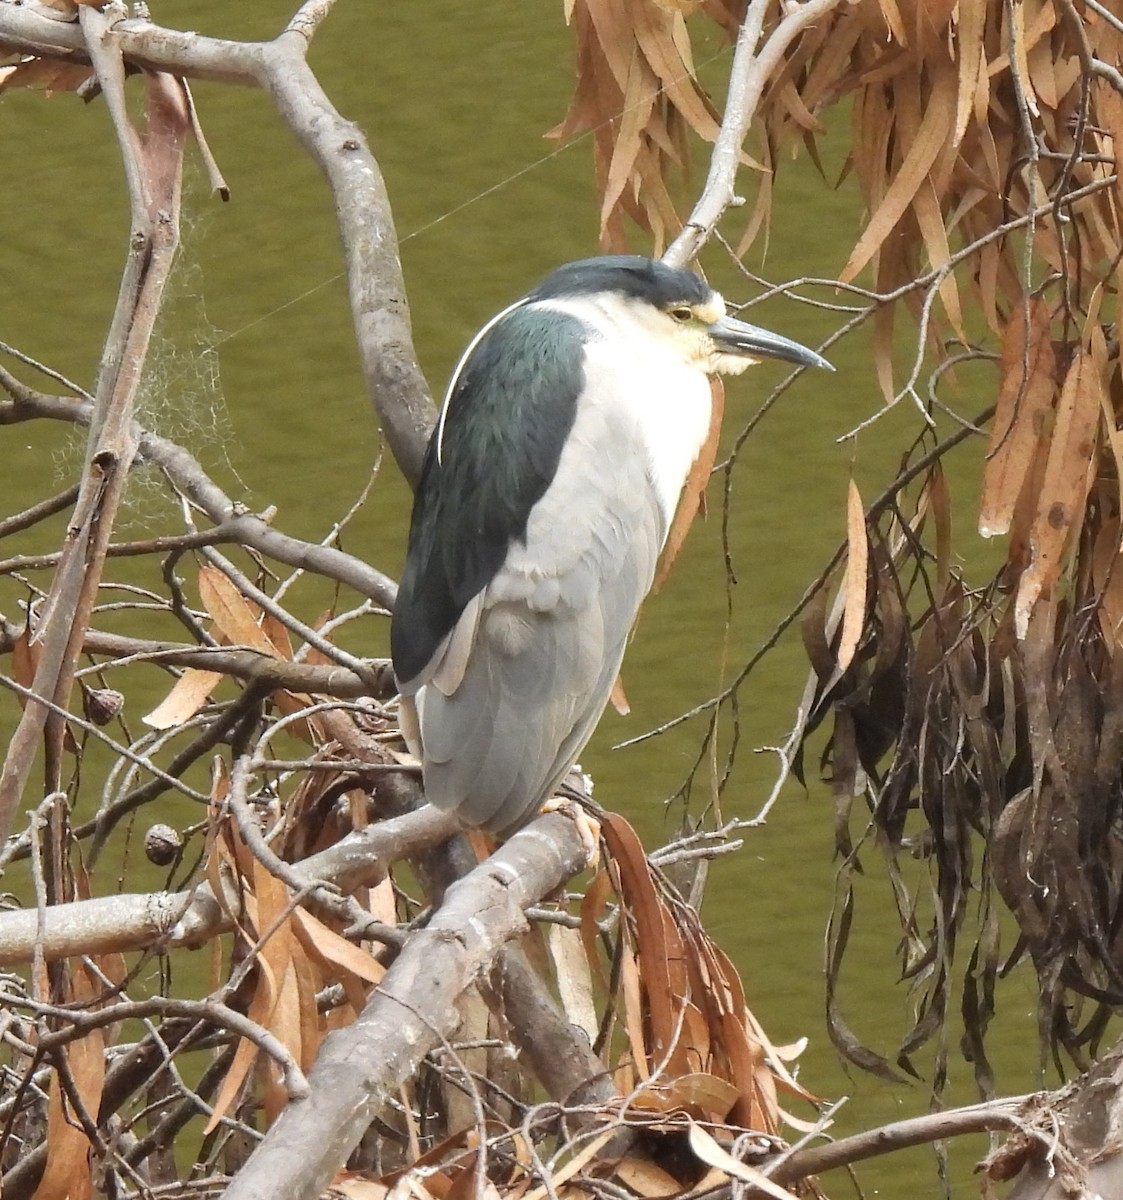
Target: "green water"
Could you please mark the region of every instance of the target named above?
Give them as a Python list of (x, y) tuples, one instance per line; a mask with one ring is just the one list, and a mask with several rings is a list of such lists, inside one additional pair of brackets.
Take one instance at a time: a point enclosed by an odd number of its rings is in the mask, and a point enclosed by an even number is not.
[[(571, 81), (571, 45), (557, 6), (432, 0), (423, 6), (342, 3), (319, 31), (311, 57), (337, 107), (364, 128), (386, 176), (396, 216), (419, 356), (435, 394), (473, 330), (557, 263), (596, 252), (597, 213), (588, 140), (562, 150), (542, 136), (564, 113)], [(262, 95), (201, 83), (193, 89), (204, 127), (234, 195), (228, 206), (208, 197), (198, 168), (190, 179), (185, 262), (149, 402), (149, 420), (188, 443), (230, 493), (256, 509), (276, 504), (280, 529), (318, 539), (357, 496), (382, 450), (357, 365), (328, 192)], [(704, 725), (696, 720), (639, 747), (613, 753), (611, 747), (713, 695), (788, 611), (844, 533), (845, 495), (851, 472), (867, 498), (882, 490), (918, 421), (907, 406), (850, 443), (836, 439), (881, 404), (862, 342), (857, 339), (832, 353), (839, 374), (804, 376), (748, 440), (737, 467), (729, 528), (737, 582), (728, 628), (718, 506), (693, 536), (664, 593), (648, 604), (624, 670), (632, 715), (608, 714), (584, 759), (602, 803), (626, 812), (652, 846), (668, 837), (679, 809), (664, 809), (695, 761)], [(90, 385), (117, 285), (126, 229), (118, 158), (102, 104), (16, 93), (0, 98), (0, 337)], [(749, 1002), (777, 1043), (810, 1038), (800, 1077), (820, 1097), (852, 1096), (837, 1118), (841, 1133), (927, 1110), (923, 1086), (892, 1088), (839, 1067), (823, 1019), (823, 935), (834, 887), (830, 801), (814, 782), (810, 794), (789, 785), (765, 826), (746, 834), (744, 851), (715, 865), (705, 906), (708, 928), (743, 967)], [(889, 1057), (910, 1022), (910, 1000), (898, 978), (890, 894), (870, 854), (870, 873), (858, 883), (858, 919), (841, 995), (856, 1032)], [(852, 190), (833, 191), (804, 162), (784, 165), (766, 271), (774, 277), (837, 274), (859, 229), (860, 207)], [(771, 788), (777, 760), (752, 748), (778, 744), (791, 726), (807, 667), (797, 637), (787, 637), (741, 692), (741, 751), (722, 805), (725, 817), (754, 815)], [(59, 430), (22, 426), (2, 429), (5, 513), (70, 478)], [(381, 569), (396, 575), (403, 556), (409, 497), (387, 455), (370, 501), (344, 543)], [(1019, 975), (1004, 985), (991, 1045), (1002, 1090), (1021, 1091), (1036, 1085), (1032, 980)], [(257, 0), (236, 6), (211, 1), (158, 5), (154, 18), (222, 36), (268, 37), (287, 8)], [(935, 1189), (931, 1154), (919, 1150), (862, 1169), (870, 1193)], [(753, 319), (813, 344), (832, 328), (826, 316), (776, 300), (753, 311)], [(728, 386), (727, 443), (782, 374), (766, 365)], [(170, 512), (156, 490), (137, 486), (124, 519), (128, 533), (155, 532)], [(955, 459), (958, 528), (969, 530), (976, 444)], [(953, 1158), (953, 1190), (972, 1194), (971, 1165), (987, 1144), (976, 1138)], [(715, 280), (736, 301), (752, 297), (717, 252), (706, 259)], [(970, 414), (986, 403), (970, 389), (990, 382), (978, 369), (955, 399)], [(705, 77), (720, 80), (730, 54), (709, 39)], [(385, 629), (367, 624), (358, 652), (384, 654)], [(953, 1057), (953, 1095), (971, 1100), (970, 1069)], [(13, 617), (20, 587), (0, 582), (0, 609)], [(0, 697), (0, 726), (14, 727), (15, 709)], [(840, 143), (826, 152), (836, 172), (844, 152)], [(207, 346), (217, 346), (220, 374), (215, 381)], [(709, 775), (701, 772), (694, 799), (704, 801)], [(838, 1177), (826, 1183), (836, 1196), (849, 1186)]]

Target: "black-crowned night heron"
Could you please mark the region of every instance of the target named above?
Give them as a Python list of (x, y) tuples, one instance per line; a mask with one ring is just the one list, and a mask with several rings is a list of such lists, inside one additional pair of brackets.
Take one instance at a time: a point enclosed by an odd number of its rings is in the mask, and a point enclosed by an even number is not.
[(684, 483), (707, 438), (711, 416), (710, 374), (737, 373), (765, 355), (804, 365), (830, 366), (821, 356), (793, 341), (727, 316), (722, 297), (695, 274), (637, 256), (607, 256), (567, 264), (486, 324), (470, 343), (453, 374), (416, 493), (407, 557), (391, 627), (392, 658), (402, 697), (402, 726), (421, 762), (427, 799), (470, 825), (506, 835), (527, 821), (552, 794), (588, 740), (610, 696), (637, 611), (650, 586)]

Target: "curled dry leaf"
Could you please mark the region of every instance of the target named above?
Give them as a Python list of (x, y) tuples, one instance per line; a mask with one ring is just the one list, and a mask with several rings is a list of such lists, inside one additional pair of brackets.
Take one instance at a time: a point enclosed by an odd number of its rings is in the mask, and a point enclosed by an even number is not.
[(668, 1113), (679, 1110), (695, 1111), (712, 1120), (724, 1120), (739, 1099), (738, 1089), (728, 1081), (706, 1072), (693, 1072), (678, 1077), (664, 1084), (657, 1084), (639, 1093), (635, 1099), (635, 1107)]
[[(56, 1071), (51, 1080), (48, 1103), (47, 1167), (35, 1196), (55, 1200), (64, 1200), (93, 1195), (89, 1140), (61, 1087)], [(65, 1053), (74, 1090), (87, 1114), (97, 1114), (101, 1105), (105, 1079), (106, 1030), (92, 1029), (68, 1044), (60, 1053)], [(75, 1007), (90, 1008), (101, 996), (103, 988), (82, 964), (74, 964), (67, 985)]]
[[(651, 1100), (642, 1102), (659, 1110), (682, 1080), (676, 1099), (712, 1120), (726, 1120), (744, 1127), (773, 1133), (779, 1124), (778, 1086), (807, 1099), (809, 1094), (792, 1079), (747, 1006), (737, 969), (706, 934), (695, 913), (648, 864), (634, 831), (618, 814), (606, 814), (603, 830), (617, 882), (617, 890), (635, 936), (622, 947), (621, 974), (625, 1024), (633, 1066), (640, 1081), (653, 1077), (652, 1063), (661, 1067)], [(620, 1075), (622, 1085), (638, 1082)]]
[(91, 79), (93, 72), (88, 65), (61, 62), (46, 58), (28, 58), (16, 65), (0, 68), (0, 93), (21, 87), (43, 90), (48, 97), (57, 92), (74, 91)]

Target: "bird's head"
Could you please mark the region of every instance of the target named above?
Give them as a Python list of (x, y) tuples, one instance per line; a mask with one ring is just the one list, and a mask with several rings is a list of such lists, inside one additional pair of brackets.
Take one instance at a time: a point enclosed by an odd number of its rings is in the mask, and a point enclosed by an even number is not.
[(615, 333), (676, 350), (684, 362), (708, 374), (737, 374), (763, 358), (772, 357), (806, 366), (833, 368), (822, 356), (795, 341), (729, 316), (723, 297), (692, 271), (675, 268), (642, 256), (615, 255), (592, 258), (569, 263), (553, 272), (527, 298), (530, 302), (549, 301), (592, 306), (603, 320), (610, 322)]

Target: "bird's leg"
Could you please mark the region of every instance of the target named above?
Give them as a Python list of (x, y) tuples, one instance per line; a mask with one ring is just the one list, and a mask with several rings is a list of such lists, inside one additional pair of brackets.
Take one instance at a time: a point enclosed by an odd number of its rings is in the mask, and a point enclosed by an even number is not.
[(579, 764), (574, 764), (562, 785), (562, 792), (545, 801), (541, 808), (541, 812), (561, 811), (570, 817), (575, 823), (579, 837), (586, 853), (586, 867), (595, 869), (599, 863), (601, 824), (592, 813), (589, 806), (593, 805), (591, 794), (592, 780), (582, 772)]

